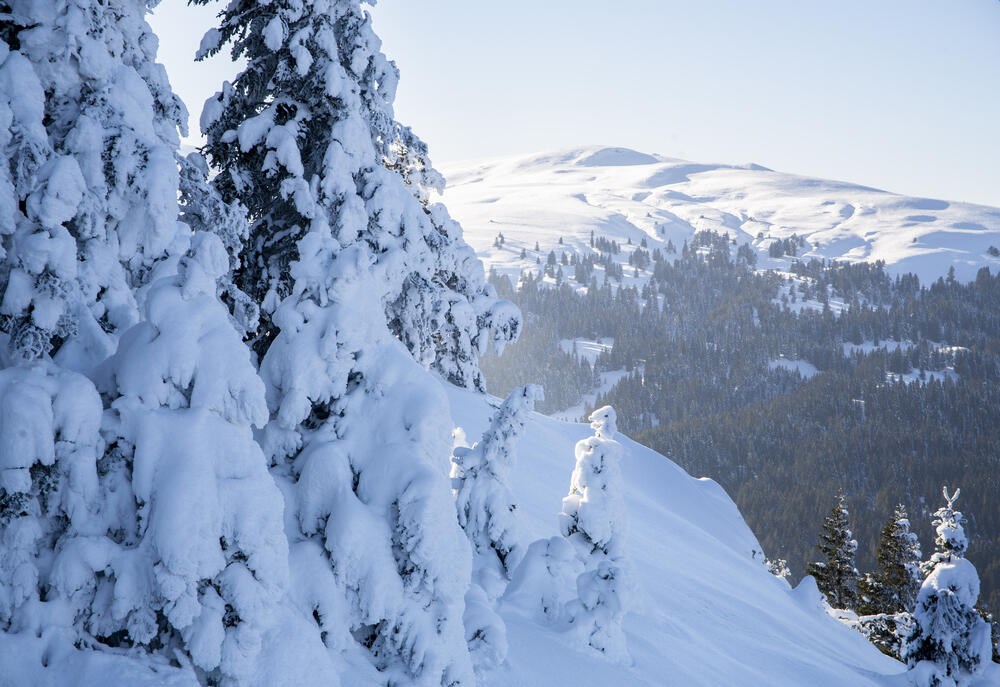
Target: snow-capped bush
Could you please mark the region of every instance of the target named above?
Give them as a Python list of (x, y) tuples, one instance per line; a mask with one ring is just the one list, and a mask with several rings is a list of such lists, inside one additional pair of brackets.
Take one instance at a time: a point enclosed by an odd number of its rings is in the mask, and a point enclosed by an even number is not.
[(515, 570), (503, 597), (503, 602), (523, 610), (539, 621), (556, 628), (563, 628), (567, 625), (566, 608), (577, 596), (576, 582), (584, 567), (574, 547), (563, 537), (556, 536), (535, 541), (528, 547), (520, 564)]

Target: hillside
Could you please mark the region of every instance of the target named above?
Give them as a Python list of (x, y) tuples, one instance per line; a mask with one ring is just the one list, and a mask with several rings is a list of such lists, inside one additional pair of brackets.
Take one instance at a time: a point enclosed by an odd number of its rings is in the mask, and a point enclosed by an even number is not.
[[(623, 625), (634, 665), (622, 667), (572, 643), (569, 637), (547, 627), (512, 604), (501, 602), (499, 609), (506, 624), (510, 651), (505, 665), (483, 676), (482, 685), (531, 687), (553, 685), (744, 685), (755, 684), (836, 686), (848, 684), (859, 686), (897, 684), (904, 666), (881, 655), (858, 634), (826, 615), (814, 586), (793, 589), (764, 569), (759, 545), (732, 502), (715, 482), (691, 477), (657, 453), (623, 437), (622, 465), (629, 527), (625, 549), (635, 577), (634, 599)], [(58, 634), (37, 639), (0, 634), (0, 685), (63, 685), (67, 674), (78, 676), (73, 684), (187, 685), (198, 684), (189, 673), (153, 660), (139, 661), (96, 652), (55, 651)], [(557, 517), (573, 465), (573, 444), (591, 432), (586, 426), (556, 421), (533, 413), (521, 444), (512, 483), (524, 527), (533, 539), (558, 535)], [(454, 421), (472, 439), (483, 431), (498, 400), (445, 384)], [(351, 675), (342, 675), (344, 685), (354, 685)]]
[[(535, 264), (535, 258), (558, 248), (560, 236), (565, 250), (584, 250), (592, 232), (623, 244), (646, 239), (651, 249), (673, 242), (678, 248), (698, 230), (726, 231), (739, 244), (750, 243), (759, 255), (759, 268), (786, 268), (791, 257), (771, 258), (768, 250), (773, 242), (797, 236), (806, 242), (796, 257), (854, 261), (884, 261), (891, 274), (915, 273), (926, 283), (946, 274), (951, 266), (959, 280), (971, 280), (982, 265), (1000, 269), (1000, 256), (989, 255), (990, 246), (1000, 247), (1000, 209), (972, 204), (903, 196), (863, 186), (785, 174), (754, 165), (701, 164), (618, 148), (590, 147), (532, 155), (443, 166), (449, 184), (444, 199), (455, 218), (462, 222), (467, 239), (487, 265), (510, 271)], [(500, 232), (507, 240), (501, 248), (492, 245)]]
[[(501, 605), (511, 645), (507, 665), (487, 678), (485, 685), (539, 687), (550, 685), (751, 685), (892, 685), (903, 667), (873, 650), (862, 638), (824, 613), (814, 585), (794, 590), (765, 570), (758, 542), (725, 492), (714, 481), (692, 478), (665, 457), (622, 436), (625, 450), (622, 461), (628, 523), (626, 549), (638, 583), (631, 611), (625, 618), (625, 631), (634, 665), (626, 669), (573, 649), (562, 639), (508, 605)], [(558, 534), (556, 515), (573, 467), (573, 443), (591, 433), (587, 426), (560, 422), (535, 413), (522, 441), (511, 486), (533, 537), (548, 537)], [(451, 388), (450, 397), (454, 421), (473, 438), (485, 427), (490, 409), (481, 397)]]

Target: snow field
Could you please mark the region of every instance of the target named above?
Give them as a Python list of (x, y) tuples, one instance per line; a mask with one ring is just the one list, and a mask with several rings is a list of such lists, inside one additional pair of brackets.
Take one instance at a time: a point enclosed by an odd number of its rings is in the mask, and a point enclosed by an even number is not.
[[(524, 268), (534, 267), (536, 256), (544, 262), (549, 250), (588, 253), (590, 232), (618, 241), (626, 252), (629, 238), (635, 247), (646, 237), (650, 250), (673, 242), (678, 249), (700, 229), (728, 232), (738, 244), (751, 243), (758, 253), (758, 268), (782, 269), (791, 259), (768, 257), (769, 243), (796, 235), (806, 240), (798, 258), (856, 261), (884, 260), (891, 274), (916, 273), (925, 284), (944, 276), (952, 266), (958, 279), (968, 282), (983, 265), (1000, 270), (1000, 258), (990, 254), (989, 246), (1000, 246), (1000, 209), (964, 203), (907, 197), (853, 184), (784, 174), (753, 165), (700, 164), (618, 148), (587, 147), (523, 156), (453, 164), (442, 168), (448, 182), (444, 198), (454, 216), (464, 225), (466, 238), (486, 265), (515, 276)], [(508, 239), (502, 248), (492, 246), (499, 231)], [(633, 270), (625, 264), (626, 285), (634, 283)], [(527, 259), (519, 258), (524, 247)], [(624, 263), (628, 252), (619, 256)]]

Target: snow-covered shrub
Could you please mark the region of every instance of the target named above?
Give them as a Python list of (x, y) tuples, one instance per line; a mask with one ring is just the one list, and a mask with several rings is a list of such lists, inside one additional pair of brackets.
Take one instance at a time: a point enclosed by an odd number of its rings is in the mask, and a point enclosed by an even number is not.
[(514, 573), (502, 599), (503, 603), (522, 609), (538, 620), (556, 628), (567, 626), (566, 607), (577, 598), (577, 579), (583, 572), (583, 565), (576, 550), (564, 537), (555, 536), (531, 542)]
[(791, 571), (788, 566), (786, 559), (778, 558), (774, 559), (766, 558), (764, 560), (764, 564), (769, 573), (787, 582), (791, 576)]
[(912, 614), (908, 612), (900, 612), (896, 613), (883, 613), (864, 615), (857, 617), (856, 629), (883, 653), (894, 658), (900, 658), (902, 651), (903, 643), (912, 631), (914, 622)]
[(514, 466), (516, 446), (522, 434), (529, 413), (533, 410), (534, 402), (543, 398), (542, 389), (534, 384), (513, 389), (494, 415), (488, 428), (474, 447), (455, 447), (452, 456), (452, 476), (459, 522), (472, 544), (473, 549), (475, 577), (493, 599), (502, 591), (503, 584), (520, 561), (526, 543), (518, 525), (515, 500), (508, 486), (509, 475)]
[(903, 657), (910, 669), (912, 681), (921, 687), (960, 686), (969, 684), (991, 659), (991, 634), (989, 626), (976, 610), (980, 589), (979, 577), (974, 565), (963, 557), (968, 545), (963, 525), (964, 515), (953, 508), (961, 490), (949, 495), (946, 486), (942, 492), (947, 505), (935, 512), (933, 523), (937, 527), (936, 550), (927, 565), (928, 572), (917, 597), (913, 627), (902, 649)]
[(483, 588), (477, 583), (472, 583), (466, 595), (463, 621), (465, 628), (465, 636), (476, 671), (501, 665), (506, 658), (508, 650), (506, 627)]

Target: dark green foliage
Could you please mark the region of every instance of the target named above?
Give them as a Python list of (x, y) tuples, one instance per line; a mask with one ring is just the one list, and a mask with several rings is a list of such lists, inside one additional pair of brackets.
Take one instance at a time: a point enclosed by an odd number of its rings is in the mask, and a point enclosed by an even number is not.
[(900, 613), (892, 614), (880, 613), (878, 614), (861, 616), (858, 621), (858, 630), (884, 654), (898, 660), (901, 656), (903, 639), (911, 630), (913, 621), (909, 613)]
[(826, 597), (831, 606), (838, 609), (855, 609), (857, 602), (857, 589), (859, 573), (855, 567), (855, 553), (858, 543), (853, 539), (849, 524), (849, 514), (844, 501), (844, 497), (840, 493), (831, 512), (824, 521), (817, 546), (821, 560), (809, 563), (806, 568), (806, 573), (814, 577), (818, 588)]
[(891, 614), (912, 611), (923, 576), (920, 572), (920, 548), (916, 535), (910, 532), (910, 525), (905, 506), (900, 504), (882, 528), (876, 553), (877, 570), (864, 576), (859, 583), (859, 613), (864, 615), (877, 614)]

